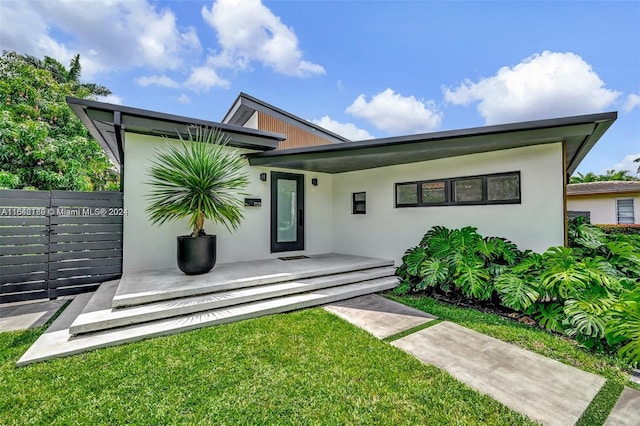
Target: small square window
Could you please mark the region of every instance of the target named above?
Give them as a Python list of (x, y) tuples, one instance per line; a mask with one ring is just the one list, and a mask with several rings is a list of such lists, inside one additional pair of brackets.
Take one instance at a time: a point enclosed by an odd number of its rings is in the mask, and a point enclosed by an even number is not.
[(635, 224), (634, 209), (634, 199), (616, 199), (617, 221), (618, 224)]
[(418, 199), (418, 187), (417, 183), (409, 183), (407, 184), (396, 184), (396, 203), (398, 206), (409, 205), (417, 205)]
[(366, 214), (366, 192), (352, 193), (352, 214)]
[(517, 174), (510, 174), (512, 175), (496, 176), (491, 176), (487, 177), (487, 201), (497, 201), (520, 200), (520, 176)]
[(435, 181), (431, 182), (424, 182), (421, 184), (422, 200), (421, 199), (422, 204), (442, 204), (446, 202), (446, 185), (445, 181)]
[(474, 202), (481, 202), (483, 199), (483, 178), (474, 178), (472, 179), (462, 179), (454, 181), (454, 191), (453, 198), (455, 203)]

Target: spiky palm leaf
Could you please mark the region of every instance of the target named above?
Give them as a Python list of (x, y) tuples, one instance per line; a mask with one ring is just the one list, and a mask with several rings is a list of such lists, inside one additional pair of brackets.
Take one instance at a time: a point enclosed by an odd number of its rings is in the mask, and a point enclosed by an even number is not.
[(244, 161), (236, 151), (226, 149), (230, 137), (218, 130), (199, 128), (193, 133), (189, 130), (187, 141), (179, 134), (180, 143), (172, 143), (167, 140), (164, 148), (158, 149), (149, 171), (150, 179), (147, 183), (153, 188), (148, 196), (150, 203), (146, 210), (152, 223), (157, 224), (178, 220), (188, 217), (193, 236), (199, 235), (203, 229), (204, 219), (209, 219), (216, 223), (221, 223), (229, 230), (236, 229), (243, 217), (243, 203), (238, 197), (248, 183), (248, 177), (243, 170)]
[(518, 311), (525, 311), (534, 303), (538, 301), (541, 294), (537, 280), (531, 275), (518, 276), (511, 273), (507, 273), (499, 276), (495, 282), (495, 288), (501, 298), (503, 305)]

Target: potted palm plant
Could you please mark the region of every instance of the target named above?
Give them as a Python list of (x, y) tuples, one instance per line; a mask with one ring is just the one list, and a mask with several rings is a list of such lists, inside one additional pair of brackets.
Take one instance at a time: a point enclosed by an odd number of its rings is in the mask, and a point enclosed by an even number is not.
[(148, 196), (149, 204), (146, 211), (152, 223), (160, 225), (166, 222), (188, 218), (192, 230), (191, 235), (177, 236), (177, 262), (181, 271), (189, 275), (202, 274), (210, 271), (216, 263), (216, 236), (206, 234), (203, 228), (205, 219), (222, 224), (230, 231), (235, 230), (243, 218), (243, 203), (238, 197), (248, 183), (248, 177), (243, 170), (244, 160), (236, 151), (226, 148), (231, 137), (219, 130), (197, 127), (194, 132), (188, 129), (186, 139), (178, 132), (179, 143), (171, 142), (165, 137), (165, 146), (157, 150), (148, 173), (151, 179), (147, 182), (152, 188)]

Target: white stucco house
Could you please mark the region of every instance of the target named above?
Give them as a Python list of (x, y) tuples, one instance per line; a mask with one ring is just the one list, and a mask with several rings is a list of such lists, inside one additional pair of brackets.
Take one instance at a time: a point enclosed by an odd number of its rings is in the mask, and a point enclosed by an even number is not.
[[(163, 143), (162, 136), (173, 137), (190, 126), (202, 125), (221, 128), (230, 135), (232, 148), (240, 151), (246, 159), (246, 168), (251, 181), (247, 189), (245, 220), (232, 235), (224, 227), (206, 224), (208, 234), (218, 234), (218, 263), (263, 259), (302, 254), (338, 253), (393, 259), (398, 264), (405, 250), (418, 243), (424, 233), (434, 225), (450, 227), (476, 226), (482, 234), (506, 237), (523, 248), (539, 251), (565, 242), (566, 182), (583, 158), (618, 117), (614, 112), (386, 138), (353, 142), (298, 117), (241, 92), (221, 123), (69, 97), (68, 103), (121, 171), (124, 196), (124, 271), (144, 270), (175, 265), (175, 236), (189, 233), (186, 222), (153, 227), (146, 216), (147, 172), (156, 147)], [(294, 204), (284, 208), (277, 201), (278, 188), (288, 193)]]
[(602, 181), (567, 185), (567, 208), (571, 217), (581, 215), (587, 217), (593, 224), (640, 224), (640, 181)]
[[(431, 227), (439, 225), (451, 228), (473, 226), (486, 235), (506, 237), (525, 249), (540, 251), (566, 242), (566, 182), (583, 158), (618, 117), (614, 112), (353, 142), (276, 107), (242, 93), (220, 123), (68, 97), (67, 102), (121, 172), (124, 211), (122, 237), (122, 277), (101, 283), (94, 293), (81, 294), (17, 362), (18, 366), (105, 347), (330, 303), (392, 289), (398, 285), (394, 264), (398, 266), (406, 249), (416, 245)], [(177, 269), (176, 237), (191, 232), (187, 221), (155, 226), (147, 219), (148, 172), (157, 148), (194, 125), (220, 128), (231, 137), (228, 148), (241, 152), (250, 181), (246, 190), (244, 220), (234, 233), (205, 222), (206, 233), (217, 235), (217, 264), (211, 272), (199, 275), (184, 275)]]

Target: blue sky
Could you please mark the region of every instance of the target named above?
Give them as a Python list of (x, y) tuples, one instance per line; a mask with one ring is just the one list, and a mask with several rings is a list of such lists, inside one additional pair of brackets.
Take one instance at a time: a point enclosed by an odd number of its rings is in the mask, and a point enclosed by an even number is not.
[(618, 110), (619, 119), (587, 157), (577, 171), (601, 173), (608, 169), (637, 169), (632, 160), (640, 155), (640, 1), (613, 1), (269, 1), (251, 0), (181, 1), (115, 0), (55, 0), (25, 1), (3, 0), (0, 4), (0, 48), (40, 56), (49, 55), (66, 64), (75, 53), (80, 53), (84, 79), (108, 86), (114, 93), (107, 101), (147, 109), (217, 121), (221, 120), (240, 90), (354, 140)]

